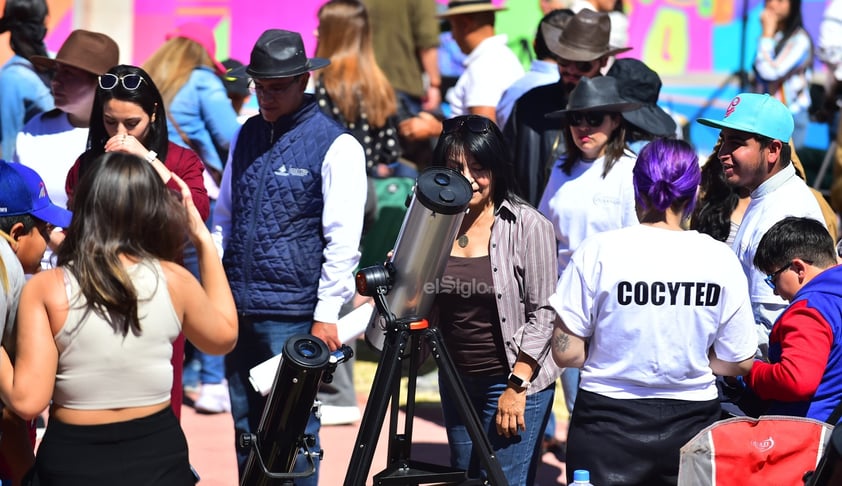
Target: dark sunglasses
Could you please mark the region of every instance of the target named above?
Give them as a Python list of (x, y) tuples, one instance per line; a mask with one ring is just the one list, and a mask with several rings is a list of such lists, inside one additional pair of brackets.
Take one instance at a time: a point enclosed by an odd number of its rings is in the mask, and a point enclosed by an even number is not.
[(141, 83), (145, 81), (141, 75), (137, 74), (128, 74), (121, 76), (109, 73), (98, 76), (99, 87), (104, 90), (110, 90), (115, 88), (119, 82), (127, 90), (132, 91), (136, 90), (140, 87)]
[(595, 128), (599, 127), (603, 124), (604, 120), (608, 113), (604, 112), (598, 112), (573, 112), (568, 114), (567, 116), (570, 126), (578, 127), (585, 123), (589, 126)]
[(473, 133), (480, 134), (489, 133), (491, 121), (486, 118), (478, 116), (461, 116), (456, 118), (446, 119), (443, 122), (443, 134), (448, 134), (456, 132), (462, 129), (463, 126)]
[(596, 61), (571, 61), (559, 58), (556, 59), (559, 66), (567, 68), (565, 67), (575, 66), (579, 72), (588, 72), (592, 69), (593, 65)]

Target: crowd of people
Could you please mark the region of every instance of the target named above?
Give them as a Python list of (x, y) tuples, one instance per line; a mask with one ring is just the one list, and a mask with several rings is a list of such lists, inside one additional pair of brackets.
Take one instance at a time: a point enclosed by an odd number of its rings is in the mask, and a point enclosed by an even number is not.
[[(506, 7), (490, 0), (451, 0), (436, 12), (434, 0), (413, 0), (399, 13), (388, 0), (326, 0), (318, 11), (317, 50), (308, 58), (300, 32), (268, 28), (254, 42), (248, 62), (218, 61), (212, 29), (195, 21), (177, 26), (142, 66), (121, 64), (118, 44), (105, 33), (73, 30), (53, 58), (44, 49), (46, 3), (8, 0), (0, 28), (10, 32), (14, 57), (0, 70), (0, 289), (0, 399), (3, 403), (0, 480), (17, 485), (135, 484), (186, 485), (197, 482), (179, 421), (185, 390), (199, 389), (196, 411), (232, 414), (236, 436), (257, 432), (267, 399), (250, 384), (249, 370), (279, 353), (292, 335), (311, 334), (335, 352), (341, 345), (336, 322), (366, 300), (354, 290), (364, 234), (377, 230), (378, 179), (412, 178), (427, 167), (449, 168), (467, 181), (473, 193), (437, 284), (429, 321), (440, 330), (475, 416), (465, 417), (447, 385), (439, 389), (452, 466), (474, 479), (489, 474), (472, 443), (470, 420), (478, 419), (509, 485), (533, 485), (544, 451), (559, 451), (553, 406), (559, 381), (570, 417), (565, 455), (567, 482), (582, 468), (596, 485), (678, 484), (680, 448), (700, 431), (729, 414), (772, 413), (807, 417), (835, 425), (842, 415), (842, 358), (836, 215), (823, 197), (808, 188), (798, 157), (809, 118), (813, 42), (803, 26), (800, 0), (766, 0), (754, 64), (756, 91), (736, 94), (722, 114), (692, 121), (719, 131), (717, 145), (703, 162), (674, 117), (658, 105), (662, 79), (628, 47), (628, 20), (616, 1), (538, 2), (544, 14), (534, 33), (535, 59), (527, 72), (495, 27), (496, 13)], [(318, 450), (320, 426), (359, 420), (351, 367), (318, 392), (326, 413), (313, 406), (304, 430)], [(453, 40), (465, 56), (463, 72), (445, 92), (437, 62), (439, 21), (449, 26)], [(293, 466), (298, 485), (318, 485), (320, 471), (301, 453)], [(817, 54), (832, 67), (842, 59), (823, 35)], [(46, 432), (35, 453), (35, 422), (47, 410)], [(259, 113), (240, 117), (243, 99), (254, 94)], [(244, 475), (250, 450), (236, 448), (238, 472)]]

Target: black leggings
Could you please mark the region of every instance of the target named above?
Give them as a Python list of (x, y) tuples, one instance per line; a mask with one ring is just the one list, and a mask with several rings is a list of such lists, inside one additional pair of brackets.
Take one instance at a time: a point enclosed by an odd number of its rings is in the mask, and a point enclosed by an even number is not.
[(590, 471), (591, 482), (596, 485), (673, 485), (677, 483), (680, 449), (701, 430), (719, 419), (721, 411), (719, 400), (701, 401), (689, 401), (670, 399), (614, 399), (579, 389), (568, 432), (566, 465), (568, 483), (572, 483), (573, 470), (586, 469)]
[(84, 426), (66, 424), (53, 419), (49, 421), (43, 440), (38, 449), (34, 468), (26, 477), (23, 484), (37, 486), (83, 486), (111, 484), (125, 486), (193, 486), (195, 482), (189, 464), (187, 442), (182, 430), (170, 406), (160, 412), (139, 419), (111, 424)]

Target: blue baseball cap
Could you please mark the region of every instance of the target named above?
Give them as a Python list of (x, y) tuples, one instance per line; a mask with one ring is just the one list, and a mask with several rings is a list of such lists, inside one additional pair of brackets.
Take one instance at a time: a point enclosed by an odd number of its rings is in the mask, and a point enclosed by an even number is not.
[(72, 213), (52, 203), (48, 195), (45, 184), (42, 179), (34, 170), (20, 163), (9, 163), (0, 159), (0, 216), (30, 215), (58, 227), (66, 227), (70, 225)]
[(790, 140), (794, 127), (794, 122), (791, 111), (781, 102), (768, 94), (740, 93), (732, 100), (726, 109), (723, 120), (715, 120), (707, 118), (698, 118), (697, 123), (716, 128), (728, 128), (779, 140), (786, 143)]

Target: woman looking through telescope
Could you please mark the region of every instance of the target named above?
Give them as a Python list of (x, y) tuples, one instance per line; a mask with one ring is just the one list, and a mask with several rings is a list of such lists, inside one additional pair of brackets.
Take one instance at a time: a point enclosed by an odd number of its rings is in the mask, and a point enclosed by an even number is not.
[[(439, 327), (457, 370), (510, 485), (532, 485), (539, 460), (542, 435), (550, 414), (555, 391), (555, 382), (561, 371), (550, 358), (547, 341), (552, 333), (553, 311), (545, 306), (556, 284), (556, 249), (552, 225), (516, 193), (512, 166), (499, 129), (488, 119), (474, 114), (446, 120), (433, 155), (433, 165), (451, 167), (463, 174), (471, 184), (473, 195), (440, 280), (435, 287), (436, 296), (430, 316), (431, 323)], [(466, 427), (445, 386), (440, 386), (441, 401), (451, 454), (451, 466), (466, 470), (471, 478), (481, 476), (479, 459), (471, 454), (472, 444)]]

